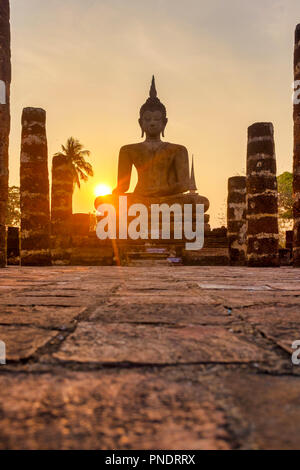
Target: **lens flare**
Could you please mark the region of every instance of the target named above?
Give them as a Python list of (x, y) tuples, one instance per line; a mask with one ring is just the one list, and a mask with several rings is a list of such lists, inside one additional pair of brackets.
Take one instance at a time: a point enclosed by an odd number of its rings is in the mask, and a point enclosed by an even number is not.
[(112, 193), (112, 188), (109, 186), (105, 184), (100, 184), (96, 186), (94, 190), (95, 197), (102, 196), (108, 195)]

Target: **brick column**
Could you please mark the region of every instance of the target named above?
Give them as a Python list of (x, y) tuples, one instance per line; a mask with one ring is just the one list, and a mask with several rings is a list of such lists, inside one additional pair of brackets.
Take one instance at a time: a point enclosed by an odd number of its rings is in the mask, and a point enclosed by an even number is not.
[(247, 171), (247, 256), (248, 266), (266, 267), (279, 266), (278, 245), (279, 241), (278, 228), (278, 197), (276, 173), (276, 163), (274, 139), (274, 131), (272, 123), (256, 123), (248, 128)]
[[(293, 210), (294, 216), (294, 228), (293, 251), (293, 261), (294, 267), (300, 267), (300, 101), (295, 95), (293, 111), (294, 127), (294, 146), (293, 169), (293, 182), (294, 204)], [(294, 64), (294, 72), (295, 88), (299, 90), (300, 84), (300, 24), (298, 24), (296, 28), (295, 35)]]
[(246, 228), (246, 177), (239, 176), (229, 178), (228, 183), (227, 217), (227, 224), (228, 230), (227, 234), (229, 246), (229, 259), (231, 265), (242, 266), (246, 264), (247, 243)]
[(285, 232), (285, 248), (290, 250), (290, 251), (292, 255), (293, 247), (293, 230), (289, 230)]
[(73, 176), (72, 170), (66, 159), (60, 156), (54, 156), (52, 163), (52, 180), (51, 203), (51, 243), (52, 263), (58, 265), (68, 265), (70, 261), (71, 235), (72, 219)]
[(46, 129), (46, 113), (43, 109), (37, 108), (24, 108), (22, 116), (21, 164), (20, 169), (20, 190), (21, 212), (21, 250), (20, 254), (21, 260), (21, 265), (34, 266), (44, 266), (51, 265), (50, 244), (50, 218), (49, 195), (48, 160)]
[(10, 11), (9, 0), (1, 0), (0, 5), (0, 268), (6, 267), (6, 228), (5, 223), (7, 206), (8, 192), (8, 153), (10, 126), (10, 94), (11, 72), (10, 34)]

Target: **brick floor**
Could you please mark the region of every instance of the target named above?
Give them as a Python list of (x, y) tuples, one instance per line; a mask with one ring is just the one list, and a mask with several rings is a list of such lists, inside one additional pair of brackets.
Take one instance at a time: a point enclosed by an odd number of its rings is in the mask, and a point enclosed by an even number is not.
[(300, 339), (300, 271), (288, 268), (272, 269), (256, 269), (221, 267), (149, 267), (126, 268), (108, 267), (22, 268), (13, 267), (0, 271), (0, 339), (7, 344), (7, 364), (0, 366), (1, 416), (0, 449), (276, 449), (300, 449), (300, 367), (291, 364), (292, 342)]

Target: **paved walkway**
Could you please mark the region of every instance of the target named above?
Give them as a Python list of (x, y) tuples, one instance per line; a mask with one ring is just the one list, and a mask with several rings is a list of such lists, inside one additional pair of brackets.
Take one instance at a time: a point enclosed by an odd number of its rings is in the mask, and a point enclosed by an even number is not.
[(187, 267), (119, 268), (115, 267), (15, 268), (0, 270), (0, 340), (5, 341), (7, 349), (7, 365), (0, 365), (0, 418), (0, 449), (13, 449), (229, 449), (300, 448), (300, 366), (291, 366), (292, 341), (300, 340), (300, 270), (286, 269), (258, 269), (215, 267)]

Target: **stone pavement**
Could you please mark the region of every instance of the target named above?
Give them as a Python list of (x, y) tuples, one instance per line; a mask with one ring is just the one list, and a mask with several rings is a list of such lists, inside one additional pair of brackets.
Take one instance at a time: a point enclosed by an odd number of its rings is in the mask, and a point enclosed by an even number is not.
[(10, 268), (0, 271), (0, 340), (5, 341), (7, 349), (7, 365), (0, 365), (1, 416), (0, 449), (300, 449), (300, 367), (291, 364), (292, 342), (300, 339), (300, 271), (288, 268), (272, 269), (256, 269), (221, 267), (156, 267), (150, 268), (100, 267)]

